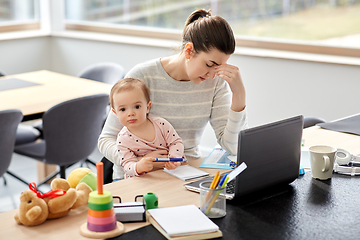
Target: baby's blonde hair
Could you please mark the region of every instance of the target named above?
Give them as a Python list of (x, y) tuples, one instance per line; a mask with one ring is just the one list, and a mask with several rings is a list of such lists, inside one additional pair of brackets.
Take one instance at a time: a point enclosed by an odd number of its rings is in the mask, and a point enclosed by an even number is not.
[(146, 86), (145, 82), (139, 79), (131, 78), (124, 78), (115, 83), (110, 92), (109, 98), (111, 107), (114, 108), (114, 102), (113, 98), (114, 94), (120, 93), (122, 91), (131, 90), (137, 87), (138, 87), (143, 91), (145, 98), (148, 104), (150, 101), (150, 91), (148, 87)]

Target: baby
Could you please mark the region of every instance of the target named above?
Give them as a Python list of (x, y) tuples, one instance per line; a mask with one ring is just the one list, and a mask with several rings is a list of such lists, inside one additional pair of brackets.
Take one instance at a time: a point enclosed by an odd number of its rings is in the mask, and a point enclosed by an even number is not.
[[(112, 87), (109, 98), (112, 110), (116, 115), (123, 127), (118, 135), (117, 140), (118, 152), (120, 156), (120, 163), (114, 163), (121, 165), (125, 172), (125, 178), (142, 175), (154, 169), (153, 163), (156, 159), (152, 157), (145, 157), (150, 152), (160, 150), (167, 150), (169, 158), (182, 158), (184, 154), (184, 144), (171, 124), (166, 120), (160, 117), (148, 116), (151, 104), (150, 97), (150, 92), (144, 82), (138, 79), (130, 78), (126, 78), (119, 81)], [(174, 169), (180, 165), (180, 162), (168, 162), (164, 165), (168, 169)]]

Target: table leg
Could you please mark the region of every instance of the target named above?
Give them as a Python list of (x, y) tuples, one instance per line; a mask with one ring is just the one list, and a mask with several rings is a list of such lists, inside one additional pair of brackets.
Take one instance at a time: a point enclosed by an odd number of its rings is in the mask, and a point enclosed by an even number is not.
[[(57, 171), (57, 165), (50, 164), (46, 164), (41, 162), (38, 162), (37, 165), (38, 177), (38, 181), (40, 182), (44, 180), (47, 176), (56, 171)], [(52, 182), (50, 181), (50, 179), (48, 183)]]

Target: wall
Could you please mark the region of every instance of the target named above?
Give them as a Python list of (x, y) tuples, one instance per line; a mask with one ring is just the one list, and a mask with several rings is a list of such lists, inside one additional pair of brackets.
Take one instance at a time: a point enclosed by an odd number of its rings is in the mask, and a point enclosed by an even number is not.
[[(307, 116), (318, 116), (330, 121), (360, 112), (360, 67), (356, 66), (341, 65), (271, 58), (253, 57), (237, 55), (233, 55), (228, 62), (239, 67), (247, 90), (247, 109), (249, 117), (249, 126), (255, 126), (273, 121), (300, 114)], [(122, 64), (128, 72), (136, 63), (159, 57), (176, 53), (171, 48), (155, 47), (150, 47), (128, 44), (124, 44), (59, 37), (38, 37), (40, 38), (23, 39), (0, 42), (0, 51), (2, 56), (0, 60), (0, 69), (9, 74), (45, 69), (71, 75), (75, 75), (86, 66), (93, 63), (103, 61), (112, 61)], [(210, 128), (206, 129), (203, 144), (211, 148), (216, 142)]]
[[(298, 114), (318, 116), (329, 120), (333, 120), (360, 112), (360, 67), (356, 66), (341, 65), (271, 58), (265, 58), (233, 55), (228, 62), (239, 67), (242, 75), (247, 92), (247, 101), (250, 127)], [(88, 65), (100, 61), (113, 61), (122, 64), (128, 72), (135, 64), (151, 59), (176, 53), (172, 48), (149, 47), (127, 44), (122, 44), (58, 37), (60, 38), (52, 38), (52, 56), (51, 70), (61, 72), (66, 74), (75, 75), (83, 68)]]
[(10, 40), (0, 40), (0, 70), (4, 72), (7, 75), (26, 72), (44, 69), (49, 69), (51, 65), (51, 53), (52, 49), (50, 44), (49, 37), (38, 37), (36, 38), (30, 38)]

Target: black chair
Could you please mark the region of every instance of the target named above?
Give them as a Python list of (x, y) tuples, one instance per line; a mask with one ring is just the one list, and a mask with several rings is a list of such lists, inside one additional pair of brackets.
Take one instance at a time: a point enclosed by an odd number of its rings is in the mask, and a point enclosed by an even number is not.
[(323, 123), (327, 121), (326, 120), (322, 118), (311, 116), (307, 116), (309, 117), (304, 117), (304, 124), (303, 128), (305, 128), (313, 126), (319, 123)]
[(18, 146), (16, 146), (14, 151), (19, 154), (27, 156), (43, 162), (47, 164), (55, 164), (59, 166), (60, 171), (50, 175), (36, 186), (40, 186), (60, 173), (60, 178), (66, 178), (65, 170), (68, 167), (87, 158), (92, 153), (96, 146), (106, 112), (106, 107), (108, 103), (108, 94), (97, 94), (66, 101), (55, 106), (46, 111), (43, 116), (43, 131), (44, 139), (34, 142)]
[[(101, 82), (106, 83), (113, 85), (114, 84), (125, 76), (125, 71), (123, 67), (119, 64), (112, 62), (100, 62), (98, 63), (92, 64), (80, 71), (77, 77)], [(32, 126), (39, 131), (41, 137), (43, 129), (41, 119), (40, 121), (35, 122)], [(85, 163), (89, 163), (95, 165), (97, 164), (89, 159), (87, 159), (82, 162), (81, 167)], [(104, 117), (103, 123), (105, 123), (106, 118), (107, 114)], [(107, 112), (110, 110), (109, 105), (107, 108)]]
[[(21, 111), (17, 110), (5, 110), (0, 112), (0, 177), (3, 177), (4, 173), (6, 172), (11, 175), (17, 177), (8, 170), (12, 157), (13, 153), (15, 140), (16, 136), (16, 130), (23, 117)], [(6, 179), (4, 178), (4, 182), (6, 186)], [(23, 183), (27, 184), (24, 180)]]
[(125, 72), (124, 68), (120, 65), (116, 63), (110, 62), (99, 62), (101, 63), (97, 63), (90, 65), (82, 70), (77, 76), (77, 77), (82, 78), (84, 78), (101, 82), (107, 83), (112, 85), (116, 83), (116, 82), (124, 77), (125, 73)]
[[(32, 142), (37, 140), (37, 139), (41, 137), (41, 133), (38, 129), (34, 129), (33, 127), (28, 125), (20, 124), (17, 129), (16, 136), (15, 145), (19, 145)], [(7, 75), (0, 71), (0, 77), (5, 76)]]

